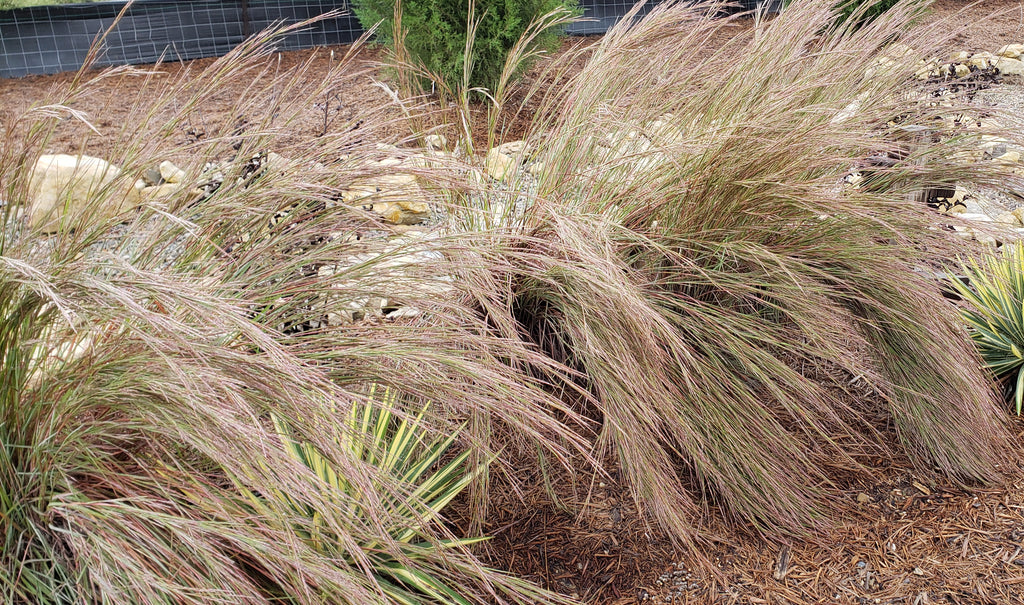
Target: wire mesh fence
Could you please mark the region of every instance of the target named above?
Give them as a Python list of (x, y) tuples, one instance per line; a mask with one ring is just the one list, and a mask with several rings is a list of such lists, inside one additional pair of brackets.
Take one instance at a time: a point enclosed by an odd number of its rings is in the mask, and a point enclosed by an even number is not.
[[(200, 1), (136, 0), (106, 38), (98, 65), (151, 63), (161, 60), (183, 60), (224, 55), (248, 35), (279, 22), (297, 22), (337, 10), (345, 11), (339, 16), (322, 20), (301, 31), (290, 34), (279, 42), (279, 49), (290, 50), (354, 42), (363, 32), (345, 0), (272, 0)], [(82, 65), (95, 38), (113, 26), (125, 3), (121, 0), (31, 7), (0, 12), (0, 78), (75, 70)], [(604, 33), (633, 7), (633, 0), (581, 0), (584, 20), (570, 26), (569, 34), (580, 35)], [(752, 9), (757, 0), (744, 0), (740, 5)], [(647, 14), (657, 1), (644, 5), (640, 14)]]
[[(223, 55), (244, 39), (249, 33), (259, 31), (277, 22), (298, 22), (338, 9), (347, 10), (346, 0), (299, 0), (195, 1), (139, 0), (129, 7), (104, 42), (99, 65), (151, 63), (161, 59), (182, 60)], [(0, 12), (0, 77), (14, 77), (29, 74), (51, 73), (76, 69), (82, 64), (95, 37), (110, 28), (125, 5), (123, 1), (102, 2), (33, 7)], [(356, 40), (362, 32), (357, 20), (350, 13), (322, 20), (303, 30), (289, 35), (279, 42), (280, 49), (291, 50), (322, 45), (345, 44)]]

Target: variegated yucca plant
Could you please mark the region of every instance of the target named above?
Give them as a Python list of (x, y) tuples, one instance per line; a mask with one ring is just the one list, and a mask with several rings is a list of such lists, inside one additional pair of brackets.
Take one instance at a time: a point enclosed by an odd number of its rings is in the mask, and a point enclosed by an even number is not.
[(1000, 256), (993, 255), (981, 260), (973, 258), (961, 263), (966, 280), (955, 279), (952, 284), (962, 298), (972, 306), (961, 311), (986, 368), (1004, 385), (1014, 385), (1008, 390), (1012, 395), (1016, 413), (1020, 416), (1024, 399), (1024, 246), (1020, 242), (1004, 246)]
[[(487, 466), (486, 462), (474, 467), (468, 465), (470, 453), (467, 449), (448, 460), (446, 455), (461, 435), (462, 427), (447, 436), (440, 436), (430, 429), (425, 417), (431, 405), (429, 401), (412, 416), (405, 415), (398, 392), (385, 387), (379, 400), (374, 397), (378, 387), (374, 384), (366, 401), (352, 403), (336, 436), (341, 451), (351, 454), (352, 458), (372, 467), (376, 475), (408, 488), (407, 492), (390, 494), (386, 484), (374, 482), (375, 491), (385, 496), (377, 501), (378, 515), (382, 505), (388, 524), (384, 529), (396, 543), (406, 545), (403, 554), (410, 559), (420, 559), (425, 554), (478, 543), (486, 537), (456, 538), (431, 542), (423, 531), (425, 525), (435, 523), (444, 508)], [(367, 495), (349, 481), (315, 445), (298, 437), (286, 420), (272, 413), (272, 421), (288, 455), (315, 474), (317, 500), (334, 503), (333, 511), (349, 518), (368, 518), (368, 507), (373, 506)], [(408, 565), (391, 554), (379, 551), (374, 542), (358, 544), (371, 568), (372, 575), (383, 592), (395, 602), (404, 604), (433, 603), (468, 605), (468, 601), (442, 580), (423, 569)], [(304, 520), (296, 530), (315, 550), (329, 556), (357, 561), (346, 549), (351, 548), (333, 530), (323, 512), (301, 497), (278, 490), (261, 496), (242, 489), (257, 511), (266, 512), (269, 498)]]

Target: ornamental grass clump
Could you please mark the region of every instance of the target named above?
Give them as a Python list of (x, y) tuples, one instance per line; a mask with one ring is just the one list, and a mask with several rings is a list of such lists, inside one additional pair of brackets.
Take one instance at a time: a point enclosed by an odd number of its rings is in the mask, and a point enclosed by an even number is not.
[(1016, 414), (1020, 416), (1024, 399), (1024, 245), (1016, 243), (1003, 246), (1000, 254), (988, 254), (980, 260), (973, 258), (963, 262), (961, 268), (964, 277), (952, 280), (953, 287), (969, 306), (960, 310), (985, 366), (1003, 386), (1005, 392), (1013, 402)]
[[(719, 502), (732, 517), (767, 534), (801, 534), (826, 525), (845, 507), (837, 489), (852, 477), (871, 476), (871, 457), (907, 457), (922, 474), (938, 473), (961, 485), (996, 482), (1013, 462), (997, 399), (958, 320), (927, 269), (962, 245), (938, 228), (925, 204), (906, 201), (915, 190), (957, 182), (994, 183), (995, 177), (956, 153), (979, 142), (966, 136), (918, 147), (905, 135), (950, 110), (932, 102), (931, 90), (912, 91), (914, 59), (890, 60), (891, 70), (876, 69), (894, 38), (927, 57), (937, 48), (938, 30), (910, 27), (923, 3), (902, 2), (867, 26), (837, 23), (828, 2), (803, 2), (706, 55), (700, 43), (729, 29), (731, 23), (681, 5), (661, 5), (640, 22), (615, 26), (593, 49), (581, 71), (545, 95), (529, 145), (540, 168), (535, 197), (517, 226), (477, 247), (489, 266), (484, 274), (466, 270), (460, 280), (473, 284), (484, 313), (504, 337), (529, 342), (579, 374), (563, 388), (585, 395), (583, 408), (601, 426), (594, 440), (595, 457), (613, 456), (638, 503), (682, 541), (695, 540), (705, 501)], [(844, 174), (877, 153), (899, 159), (873, 175), (880, 184), (869, 191), (841, 187)], [(955, 97), (952, 111), (977, 112)], [(867, 394), (851, 386), (865, 382)]]
[[(260, 34), (201, 71), (170, 80), (158, 66), (145, 71), (123, 68), (75, 76), (67, 88), (18, 115), (5, 116), (0, 144), (0, 493), (0, 601), (7, 603), (406, 603), (414, 591), (420, 603), (570, 602), (484, 566), (439, 514), (443, 501), (431, 499), (409, 473), (398, 474), (357, 454), (352, 442), (370, 437), (338, 421), (354, 410), (388, 413), (386, 403), (365, 394), (369, 384), (399, 384), (409, 399), (438, 401), (421, 417), (396, 409), (389, 410), (417, 441), (450, 432), (468, 453), (470, 464), (447, 469), (446, 498), (475, 478), (494, 453), (481, 437), (457, 432), (470, 416), (493, 413), (544, 446), (555, 459), (583, 445), (564, 428), (573, 412), (491, 355), (528, 358), (531, 352), (481, 335), (480, 327), (454, 322), (459, 308), (422, 294), (442, 282), (427, 268), (408, 284), (389, 263), (399, 252), (375, 256), (373, 244), (342, 236), (381, 225), (338, 199), (338, 189), (370, 175), (387, 119), (371, 109), (358, 133), (348, 123), (319, 138), (289, 138), (305, 112), (314, 111), (326, 88), (360, 75), (341, 60), (327, 82), (304, 88), (305, 69), (280, 73), (270, 51), (285, 29)], [(179, 190), (166, 197), (148, 197), (109, 220), (87, 210), (57, 224), (55, 234), (26, 223), (30, 169), (57, 129), (90, 118), (68, 107), (109, 78), (125, 78), (134, 92), (121, 98), (133, 111), (122, 124), (82, 128), (81, 149), (89, 149), (101, 136), (121, 174), (89, 199), (94, 206), (120, 204), (140, 174), (173, 156), (188, 175)], [(379, 292), (387, 282), (388, 292), (449, 322), (401, 329), (379, 324), (361, 329), (319, 321)], [(229, 118), (196, 137), (188, 136), (207, 100), (226, 84), (248, 87)], [(359, 501), (325, 490), (320, 475), (295, 459), (287, 443), (307, 443)], [(286, 156), (271, 169), (248, 170), (267, 148)], [(309, 536), (329, 536), (333, 557)], [(221, 162), (216, 188), (206, 162)]]

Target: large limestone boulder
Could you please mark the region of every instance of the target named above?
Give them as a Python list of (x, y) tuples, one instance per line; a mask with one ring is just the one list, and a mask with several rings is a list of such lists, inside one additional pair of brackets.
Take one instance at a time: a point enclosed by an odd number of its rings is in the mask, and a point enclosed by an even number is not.
[(29, 178), (29, 222), (32, 227), (38, 227), (48, 231), (55, 231), (63, 219), (75, 219), (87, 213), (98, 213), (102, 218), (114, 216), (129, 206), (129, 187), (122, 191), (112, 190), (110, 184), (120, 173), (120, 169), (99, 158), (58, 154), (40, 156), (33, 168)]

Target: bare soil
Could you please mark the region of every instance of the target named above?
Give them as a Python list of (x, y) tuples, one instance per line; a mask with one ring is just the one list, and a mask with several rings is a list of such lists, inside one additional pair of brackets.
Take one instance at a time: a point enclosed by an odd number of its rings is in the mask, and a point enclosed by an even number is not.
[[(852, 512), (848, 518), (834, 520), (834, 529), (811, 540), (773, 541), (727, 518), (717, 506), (709, 502), (702, 530), (704, 563), (688, 551), (676, 549), (646, 518), (625, 487), (614, 476), (598, 480), (578, 493), (558, 481), (561, 502), (557, 505), (541, 488), (514, 497), (508, 490), (494, 489), (486, 531), (493, 539), (484, 546), (489, 563), (590, 603), (870, 603), (920, 605), (934, 603), (1024, 603), (1024, 475), (999, 488), (965, 490), (918, 474), (906, 460), (877, 460), (877, 481), (850, 487), (845, 494)], [(956, 21), (966, 26), (953, 40), (951, 51), (997, 50), (1003, 44), (1024, 42), (1024, 1), (986, 0), (972, 4), (962, 0), (938, 0), (926, 20), (939, 19), (966, 10)], [(355, 65), (368, 73), (339, 93), (334, 110), (350, 118), (362, 108), (387, 103), (387, 93), (373, 81), (388, 79), (377, 63), (381, 52), (368, 48), (361, 50)], [(105, 81), (77, 105), (101, 129), (117, 126), (130, 116), (120, 97), (133, 81), (115, 78)], [(44, 97), (52, 87), (66, 86), (73, 74), (0, 80), (0, 121)], [(108, 154), (106, 139), (93, 136), (82, 148), (82, 126), (68, 120), (50, 143), (50, 152)], [(343, 55), (344, 47), (281, 53), (279, 70), (289, 70), (310, 60), (307, 76), (311, 87), (328, 70), (331, 50)], [(232, 108), (244, 90), (226, 89), (199, 113), (188, 127), (200, 131), (235, 118)], [(314, 105), (289, 136), (306, 140), (323, 131), (324, 111)], [(528, 122), (531, 108), (528, 104), (520, 114), (507, 116), (505, 140), (520, 138)], [(185, 69), (196, 71), (214, 60), (206, 59), (185, 64), (173, 63), (160, 66), (171, 78)], [(527, 75), (516, 99), (541, 76), (539, 66)], [(594, 42), (595, 38), (568, 38), (562, 50)], [(1024, 422), (1011, 419), (1019, 443), (1024, 446)], [(751, 23), (739, 21), (733, 34), (748, 32)], [(710, 45), (723, 43), (728, 31)], [(192, 136), (183, 125), (180, 137)]]

